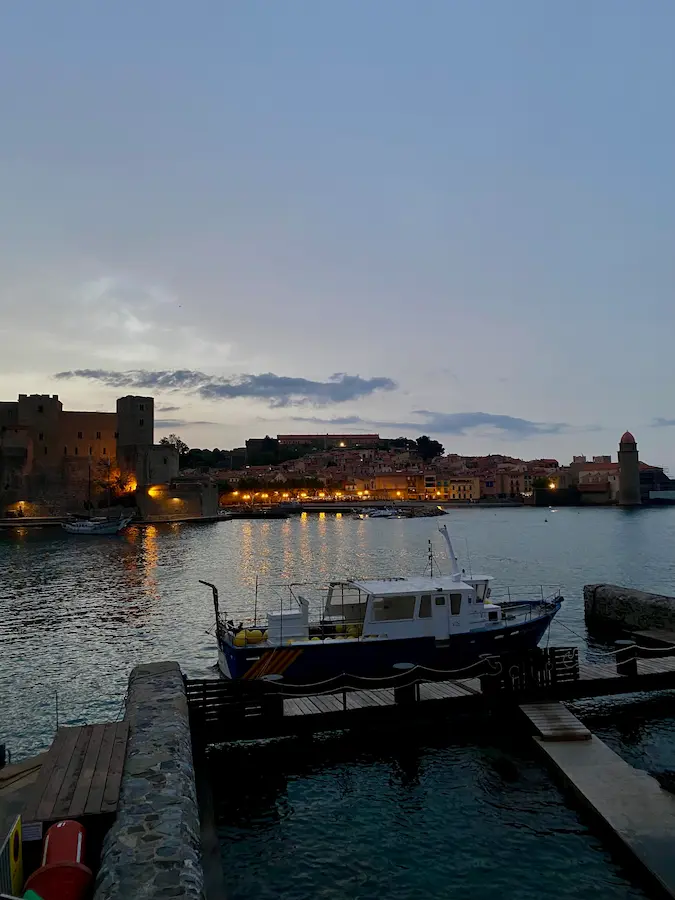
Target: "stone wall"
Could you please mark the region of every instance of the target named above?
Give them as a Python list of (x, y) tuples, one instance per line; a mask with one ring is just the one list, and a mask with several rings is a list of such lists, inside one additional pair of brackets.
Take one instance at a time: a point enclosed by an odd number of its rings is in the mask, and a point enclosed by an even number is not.
[(137, 666), (130, 675), (126, 717), (130, 725), (129, 741), (123, 774), (119, 809), (116, 820), (105, 840), (94, 900), (158, 900), (162, 898), (179, 898), (183, 900), (203, 900), (203, 873), (201, 863), (200, 825), (186, 696), (179, 664), (169, 662)]
[(585, 615), (587, 620), (616, 625), (638, 630), (656, 629), (675, 630), (675, 598), (610, 584), (597, 584), (584, 586), (584, 599)]

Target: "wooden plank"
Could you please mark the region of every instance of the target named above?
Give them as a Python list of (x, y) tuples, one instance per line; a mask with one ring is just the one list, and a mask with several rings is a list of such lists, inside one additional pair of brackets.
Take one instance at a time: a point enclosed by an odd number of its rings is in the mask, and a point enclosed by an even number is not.
[(394, 704), (393, 689), (381, 689), (374, 689), (370, 691), (371, 696), (373, 696), (378, 704), (382, 706), (390, 706)]
[(373, 690), (362, 691), (363, 699), (366, 701), (367, 705), (376, 706), (389, 706), (390, 704), (387, 700), (379, 695), (379, 693)]
[(563, 741), (590, 740), (592, 736), (590, 731), (560, 702), (545, 702), (543, 703), (524, 704), (519, 707), (534, 726), (544, 741)]
[(38, 805), (46, 789), (57, 762), (61, 746), (65, 740), (66, 733), (64, 729), (59, 729), (42, 765), (38, 778), (29, 796), (28, 801), (24, 809), (23, 816), (24, 821), (28, 822), (36, 820)]
[(110, 760), (114, 744), (116, 725), (107, 724), (103, 735), (94, 773), (92, 779), (84, 814), (95, 814), (100, 813)]
[(105, 728), (104, 724), (93, 725), (84, 760), (72, 798), (68, 815), (72, 817), (80, 817), (84, 812), (89, 792)]
[(115, 812), (117, 809), (127, 745), (129, 729), (129, 722), (119, 722), (116, 727), (115, 738), (101, 807), (103, 813)]
[(356, 691), (347, 693), (347, 709), (355, 709), (364, 708), (364, 704), (361, 695), (362, 691)]
[(47, 821), (53, 817), (53, 809), (58, 796), (74, 749), (80, 732), (80, 728), (64, 728), (65, 736), (57, 751), (58, 755), (43, 794), (38, 804), (35, 817), (36, 821)]
[(304, 710), (299, 706), (297, 698), (288, 698), (283, 700), (284, 716), (287, 717), (298, 716), (304, 714)]
[(323, 695), (321, 696), (315, 696), (312, 698), (315, 704), (319, 706), (324, 712), (329, 713), (341, 712), (343, 710), (343, 706), (341, 698), (338, 698), (333, 695)]
[(440, 688), (440, 685), (429, 683), (424, 683), (420, 685), (420, 698), (422, 701), (443, 699), (446, 695)]
[(53, 814), (55, 818), (67, 817), (71, 802), (83, 764), (92, 731), (92, 726), (84, 726), (79, 729), (79, 733), (57, 798), (54, 805)]
[(458, 682), (464, 689), (471, 693), (478, 695), (482, 693), (481, 683), (479, 678), (472, 678), (474, 679), (463, 680)]

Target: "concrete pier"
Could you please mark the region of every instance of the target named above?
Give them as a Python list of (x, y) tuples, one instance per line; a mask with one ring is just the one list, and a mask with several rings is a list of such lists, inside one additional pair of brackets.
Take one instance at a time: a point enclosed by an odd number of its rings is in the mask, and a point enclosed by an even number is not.
[(566, 783), (571, 787), (582, 803), (609, 831), (616, 843), (627, 850), (662, 896), (675, 898), (675, 855), (673, 851), (673, 836), (675, 832), (675, 797), (661, 788), (656, 780), (647, 773), (633, 768), (596, 737), (592, 736), (590, 740), (578, 741), (547, 741), (535, 738), (543, 752)]

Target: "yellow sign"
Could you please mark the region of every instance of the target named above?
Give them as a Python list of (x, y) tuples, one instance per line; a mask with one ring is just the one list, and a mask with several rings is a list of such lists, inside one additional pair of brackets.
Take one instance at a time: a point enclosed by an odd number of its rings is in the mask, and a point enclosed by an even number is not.
[(24, 881), (23, 872), (22, 845), (22, 835), (21, 816), (18, 816), (9, 834), (8, 844), (9, 844), (10, 865), (11, 885), (12, 893), (19, 896), (23, 888)]

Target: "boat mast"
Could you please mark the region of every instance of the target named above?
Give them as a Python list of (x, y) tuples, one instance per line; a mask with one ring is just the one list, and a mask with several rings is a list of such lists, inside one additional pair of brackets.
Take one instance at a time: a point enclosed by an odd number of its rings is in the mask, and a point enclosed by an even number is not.
[(433, 577), (433, 553), (432, 542), (430, 539), (428, 542), (428, 559), (430, 570), (430, 577)]
[(445, 539), (447, 545), (453, 581), (460, 581), (461, 575), (458, 562), (447, 530), (447, 526), (444, 525), (439, 527), (439, 531)]

